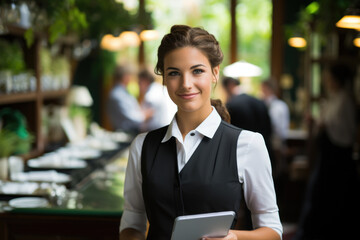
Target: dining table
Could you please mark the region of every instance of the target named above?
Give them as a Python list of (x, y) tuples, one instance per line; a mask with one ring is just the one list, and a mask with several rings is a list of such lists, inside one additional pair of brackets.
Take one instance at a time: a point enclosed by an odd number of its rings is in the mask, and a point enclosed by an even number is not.
[[(80, 169), (57, 169), (55, 173), (61, 176), (70, 176), (69, 181), (52, 183), (36, 182), (6, 182), (0, 183), (0, 240), (20, 239), (24, 240), (61, 239), (73, 240), (96, 239), (119, 239), (119, 227), (124, 203), (123, 192), (126, 166), (130, 141), (118, 145), (117, 149), (110, 149), (93, 159), (86, 161), (86, 166)], [(4, 192), (8, 184), (19, 185), (23, 192)], [(54, 171), (54, 169), (38, 169), (26, 166), (25, 173), (36, 173), (36, 171)], [(31, 187), (38, 187), (36, 191), (31, 192)]]

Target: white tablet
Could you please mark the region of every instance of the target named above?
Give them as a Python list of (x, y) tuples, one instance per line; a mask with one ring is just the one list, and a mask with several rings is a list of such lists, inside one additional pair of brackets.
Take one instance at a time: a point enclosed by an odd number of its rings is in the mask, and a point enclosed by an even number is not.
[(232, 223), (235, 216), (235, 212), (231, 211), (224, 211), (222, 212), (218, 212), (192, 215), (180, 216), (175, 219), (172, 234), (171, 240), (198, 240), (204, 237), (223, 237), (227, 235)]

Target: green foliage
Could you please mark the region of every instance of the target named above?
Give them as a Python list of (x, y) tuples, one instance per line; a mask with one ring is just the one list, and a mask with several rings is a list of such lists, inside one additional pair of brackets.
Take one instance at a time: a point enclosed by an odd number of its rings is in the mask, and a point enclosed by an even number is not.
[(269, 63), (270, 55), (271, 32), (272, 12), (272, 2), (269, 0), (243, 0), (239, 2), (237, 9), (238, 42), (238, 56), (239, 60), (244, 60), (258, 66), (263, 70), (263, 74), (258, 78), (254, 78), (252, 82), (260, 81), (260, 78), (267, 78), (270, 74), (270, 61)]
[(345, 11), (353, 2), (353, 0), (319, 0), (311, 2), (309, 5), (303, 7), (298, 14), (298, 20), (294, 23), (290, 25), (286, 26), (285, 35), (288, 39), (292, 35), (300, 34), (304, 36), (308, 34), (310, 30), (317, 32), (323, 37), (322, 41), (326, 41), (326, 35), (336, 29), (335, 23), (344, 15)]
[[(154, 18), (154, 22), (161, 35), (168, 33), (172, 24), (188, 24), (192, 26), (199, 26), (203, 27), (214, 35), (220, 43), (224, 56), (222, 67), (230, 64), (230, 29), (231, 25), (230, 6), (230, 1), (216, 0), (205, 0), (189, 1), (190, 7), (184, 7), (183, 1), (147, 0), (147, 5), (153, 12)], [(238, 41), (238, 60), (245, 60), (259, 66), (263, 69), (263, 77), (267, 77), (270, 71), (269, 57), (271, 37), (271, 24), (272, 4), (271, 0), (240, 0), (236, 9), (237, 17)], [(153, 65), (156, 61), (156, 51), (161, 39), (145, 43), (147, 60)]]
[(10, 156), (14, 154), (20, 154), (27, 153), (30, 149), (33, 139), (32, 135), (25, 138), (23, 138), (18, 135), (15, 132), (5, 129), (1, 130), (0, 131), (0, 158)]
[[(58, 38), (62, 36), (70, 33), (74, 33), (81, 34), (83, 30), (87, 28), (88, 25), (86, 20), (86, 16), (77, 6), (75, 0), (63, 0), (59, 1), (47, 0), (33, 0), (31, 1), (36, 7), (36, 11), (34, 12), (35, 18), (34, 22), (36, 31), (44, 32), (48, 32), (49, 40), (50, 43), (54, 43)], [(34, 30), (35, 29), (31, 28), (26, 31), (25, 36), (26, 41), (28, 46), (32, 44), (34, 40)]]
[(89, 126), (91, 121), (92, 117), (91, 109), (86, 107), (79, 106), (72, 104), (69, 108), (69, 114), (70, 118), (74, 118), (78, 116), (82, 117), (86, 122), (86, 125)]
[(10, 70), (14, 73), (18, 73), (24, 70), (25, 69), (25, 65), (23, 57), (23, 53), (21, 48), (17, 41), (12, 43), (8, 41), (2, 40), (0, 38), (0, 47), (1, 51), (0, 64), (0, 70)]
[(103, 35), (110, 33), (116, 35), (120, 34), (121, 31), (126, 30), (130, 30), (130, 28), (135, 27), (138, 22), (137, 16), (129, 13), (124, 7), (122, 3), (119, 3), (114, 0), (93, 1), (83, 0), (76, 0), (76, 4), (81, 11), (86, 15), (86, 19), (89, 27), (87, 29), (81, 37), (84, 38), (96, 39), (100, 40)]
[(31, 144), (33, 141), (33, 137), (26, 129), (26, 122), (25, 118), (19, 111), (9, 108), (3, 108), (0, 112), (0, 121), (2, 128), (0, 128), (0, 157), (5, 157), (9, 156), (13, 154), (22, 154), (27, 152), (30, 150)]
[(56, 56), (52, 56), (52, 55), (49, 49), (42, 47), (39, 52), (40, 56), (40, 68), (41, 66), (40, 72), (44, 75), (56, 76), (65, 75), (69, 75), (70, 69), (70, 65), (68, 61), (65, 56), (60, 55)]
[(34, 42), (34, 30), (31, 28), (30, 28), (26, 30), (24, 34), (24, 36), (26, 43), (27, 47), (30, 47)]

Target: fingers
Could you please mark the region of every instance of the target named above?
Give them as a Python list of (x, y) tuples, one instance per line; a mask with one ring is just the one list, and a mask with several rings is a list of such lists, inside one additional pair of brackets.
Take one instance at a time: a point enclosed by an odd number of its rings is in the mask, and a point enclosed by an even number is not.
[(237, 239), (236, 235), (231, 232), (229, 232), (228, 235), (223, 238), (210, 238), (204, 237), (200, 239), (202, 240), (237, 240)]

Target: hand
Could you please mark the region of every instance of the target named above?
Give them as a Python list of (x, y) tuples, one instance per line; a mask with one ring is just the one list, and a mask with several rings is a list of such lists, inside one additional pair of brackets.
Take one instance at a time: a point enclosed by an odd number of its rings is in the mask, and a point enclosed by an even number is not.
[(237, 238), (235, 234), (230, 231), (229, 231), (228, 235), (223, 238), (203, 238), (200, 240), (237, 240)]

